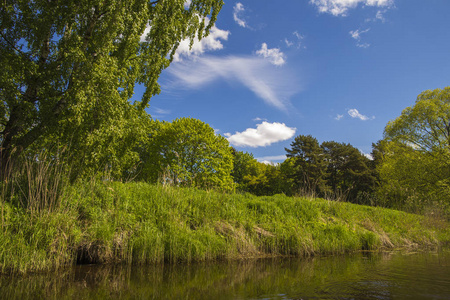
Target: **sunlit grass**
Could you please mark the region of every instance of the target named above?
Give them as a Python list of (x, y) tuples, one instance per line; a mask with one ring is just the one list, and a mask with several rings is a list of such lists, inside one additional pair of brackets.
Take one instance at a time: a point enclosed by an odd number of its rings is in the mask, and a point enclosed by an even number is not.
[(0, 241), (0, 268), (2, 272), (20, 272), (39, 271), (82, 263), (121, 263), (132, 264), (189, 262), (273, 256), (307, 256), (327, 254), (339, 254), (362, 250), (373, 250), (403, 248), (433, 248), (450, 244), (450, 230), (447, 222), (443, 220), (431, 220), (427, 217), (386, 209), (318, 199), (290, 197), (279, 195), (268, 197), (258, 197), (248, 194), (227, 194), (218, 192), (140, 183), (123, 183), (92, 180), (68, 186), (62, 196), (65, 204), (63, 208), (54, 210), (48, 214), (34, 214), (27, 208), (14, 205), (3, 199)]

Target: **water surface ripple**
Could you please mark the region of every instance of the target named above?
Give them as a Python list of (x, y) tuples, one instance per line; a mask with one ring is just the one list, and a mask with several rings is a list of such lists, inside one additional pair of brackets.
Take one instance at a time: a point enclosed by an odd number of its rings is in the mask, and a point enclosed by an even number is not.
[(48, 274), (37, 274), (25, 276), (0, 276), (0, 299), (7, 299), (450, 299), (450, 251), (429, 253), (405, 253), (400, 252), (378, 253), (361, 253), (343, 256), (287, 259), (266, 259), (226, 262), (204, 263), (185, 265), (129, 266), (78, 266), (64, 271)]

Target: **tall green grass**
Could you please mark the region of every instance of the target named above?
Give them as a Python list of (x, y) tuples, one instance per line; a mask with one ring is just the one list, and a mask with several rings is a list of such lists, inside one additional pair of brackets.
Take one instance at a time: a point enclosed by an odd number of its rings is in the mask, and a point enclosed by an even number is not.
[(321, 254), (334, 254), (365, 250), (373, 250), (403, 248), (434, 248), (450, 244), (450, 230), (447, 221), (387, 209), (309, 198), (288, 197), (281, 195), (258, 197), (248, 194), (228, 194), (212, 191), (131, 182), (125, 183), (92, 180), (65, 186), (50, 213), (37, 213), (31, 208), (3, 198), (1, 202), (0, 272), (18, 272), (43, 271), (73, 265), (77, 263), (121, 263), (132, 264), (189, 262), (271, 256), (309, 256)]

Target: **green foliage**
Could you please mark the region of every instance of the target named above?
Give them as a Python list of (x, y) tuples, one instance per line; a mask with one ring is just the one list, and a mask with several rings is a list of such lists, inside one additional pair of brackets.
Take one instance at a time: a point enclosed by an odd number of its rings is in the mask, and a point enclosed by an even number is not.
[(158, 180), (176, 185), (193, 186), (208, 188), (213, 187), (223, 189), (230, 189), (232, 186), (232, 179), (231, 174), (233, 166), (233, 161), (230, 147), (227, 140), (221, 136), (215, 134), (214, 129), (207, 124), (196, 119), (190, 118), (175, 119), (172, 123), (155, 121), (152, 128), (148, 142), (141, 147), (141, 151), (142, 169), (138, 178), (151, 182), (155, 182)]
[(368, 158), (363, 155), (359, 150), (348, 144), (331, 141), (323, 142), (320, 146), (316, 138), (309, 136), (299, 135), (291, 144), (292, 149), (286, 149), (288, 159), (281, 164), (281, 171), (284, 176), (284, 188), (291, 191), (286, 194), (299, 194), (326, 197), (332, 199), (344, 200), (362, 204), (373, 204), (367, 200), (374, 190), (376, 179), (374, 171), (374, 167)]
[(325, 183), (326, 169), (326, 161), (317, 139), (311, 136), (298, 135), (291, 144), (291, 149), (286, 148), (287, 157), (293, 159), (293, 165), (294, 169), (292, 173), (296, 191), (305, 191), (315, 193), (322, 193), (326, 192), (328, 188)]
[[(119, 134), (118, 140), (135, 126), (133, 113), (128, 100), (132, 97), (136, 83), (143, 84), (146, 89), (140, 102), (136, 103), (141, 109), (146, 106), (152, 96), (160, 91), (157, 80), (162, 70), (167, 68), (180, 41), (205, 36), (216, 20), (217, 15), (223, 4), (222, 0), (192, 0), (188, 7), (185, 0), (146, 1), (142, 0), (124, 1), (42, 1), (7, 0), (0, 10), (0, 63), (2, 70), (0, 77), (0, 114), (1, 170), (5, 171), (13, 153), (19, 153), (38, 141), (42, 144), (63, 134), (62, 144), (71, 140), (78, 152), (93, 151), (83, 157), (87, 161), (103, 160), (101, 152), (118, 146), (114, 139)], [(122, 159), (123, 155), (112, 152), (112, 164), (116, 165), (116, 157)]]
[(414, 106), (406, 108), (399, 117), (388, 123), (385, 129), (385, 138), (389, 140), (394, 140), (403, 144), (409, 145), (415, 149), (425, 152), (439, 151), (444, 150), (449, 151), (450, 147), (450, 86), (443, 89), (429, 90), (422, 93), (418, 96)]
[(235, 182), (239, 185), (244, 185), (244, 178), (251, 176), (257, 176), (259, 167), (258, 162), (254, 157), (253, 154), (236, 150), (232, 147), (233, 160), (234, 162), (232, 175)]
[(354, 202), (358, 201), (358, 193), (373, 193), (375, 185), (375, 179), (373, 170), (370, 167), (370, 160), (366, 157), (357, 149), (349, 144), (341, 143), (331, 141), (322, 143), (321, 147), (327, 160), (327, 185), (331, 187), (333, 193), (336, 195), (341, 193), (347, 196), (348, 200)]
[(419, 95), (414, 106), (406, 108), (399, 117), (388, 123), (385, 129), (385, 137), (378, 147), (379, 159), (378, 169), (381, 180), (381, 185), (378, 191), (381, 198), (389, 205), (393, 207), (418, 211), (423, 211), (428, 208), (449, 210), (450, 204), (449, 200), (450, 156), (450, 87), (423, 92)]
[(259, 162), (254, 158), (252, 154), (239, 151), (233, 149), (234, 159), (234, 167), (232, 175), (239, 191), (248, 192), (257, 195), (273, 195), (281, 193), (285, 193), (289, 190), (286, 185), (285, 177), (279, 165), (272, 165)]

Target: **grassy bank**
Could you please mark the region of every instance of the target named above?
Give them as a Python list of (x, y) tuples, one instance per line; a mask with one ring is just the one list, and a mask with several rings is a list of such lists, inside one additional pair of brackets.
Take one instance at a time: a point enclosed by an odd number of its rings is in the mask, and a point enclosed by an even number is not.
[(18, 272), (43, 271), (79, 263), (118, 263), (137, 264), (167, 262), (168, 263), (281, 255), (307, 256), (312, 255), (342, 253), (363, 250), (393, 249), (403, 247), (415, 248), (436, 247), (450, 244), (450, 230), (447, 221), (391, 210), (316, 199), (292, 198), (281, 195), (270, 197), (210, 192), (193, 189), (158, 186), (141, 183), (120, 183), (99, 181), (74, 185), (67, 188), (58, 205), (53, 205), (51, 210), (25, 208), (17, 203), (3, 200), (1, 204), (0, 272)]

